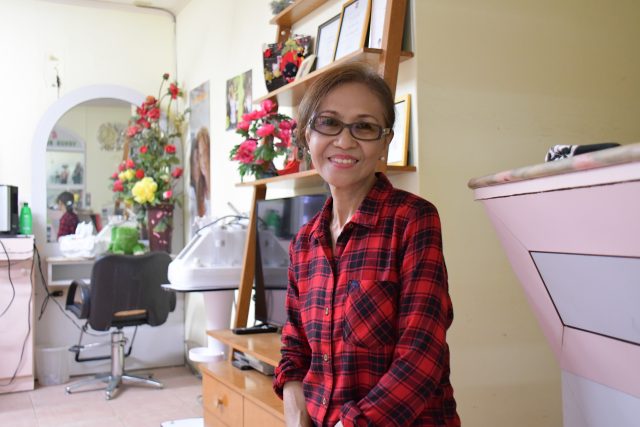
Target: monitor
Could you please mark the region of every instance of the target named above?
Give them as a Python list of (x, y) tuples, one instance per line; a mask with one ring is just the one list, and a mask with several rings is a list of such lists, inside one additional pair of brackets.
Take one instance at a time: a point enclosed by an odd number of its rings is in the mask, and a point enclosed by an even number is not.
[(322, 208), (327, 198), (327, 194), (316, 194), (257, 201), (257, 229), (255, 289), (254, 303), (255, 307), (254, 315), (257, 322), (278, 327), (282, 327), (286, 321), (285, 301), (288, 282), (289, 252), (290, 242), (304, 224), (310, 221)]

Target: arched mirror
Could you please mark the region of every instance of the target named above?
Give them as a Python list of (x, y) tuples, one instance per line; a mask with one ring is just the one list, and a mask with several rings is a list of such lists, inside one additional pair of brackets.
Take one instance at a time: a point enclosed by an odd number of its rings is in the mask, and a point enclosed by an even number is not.
[(54, 255), (60, 252), (57, 247), (57, 223), (62, 213), (56, 202), (58, 195), (67, 191), (73, 194), (79, 216), (84, 220), (95, 220), (109, 214), (113, 206), (112, 194), (108, 187), (109, 178), (123, 157), (123, 142), (122, 133), (132, 112), (132, 107), (140, 104), (145, 99), (141, 93), (121, 86), (98, 85), (78, 89), (61, 98), (48, 109), (38, 125), (32, 144), (33, 161), (32, 188), (32, 207), (36, 240), (43, 249), (45, 255)]
[(107, 217), (113, 213), (113, 193), (108, 187), (108, 177), (115, 171), (118, 164), (122, 161), (126, 127), (132, 111), (132, 105), (125, 101), (105, 98), (91, 100), (80, 104), (67, 111), (58, 121), (52, 130), (47, 141), (46, 160), (46, 198), (47, 210), (46, 221), (48, 242), (55, 242), (59, 234), (59, 221), (66, 207), (57, 202), (61, 194), (73, 197), (73, 206), (81, 221), (90, 222), (99, 230)]

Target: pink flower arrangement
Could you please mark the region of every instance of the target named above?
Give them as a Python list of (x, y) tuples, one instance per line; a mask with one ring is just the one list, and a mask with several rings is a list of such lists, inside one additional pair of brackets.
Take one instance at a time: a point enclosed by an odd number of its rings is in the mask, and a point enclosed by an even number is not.
[(297, 127), (295, 120), (288, 116), (277, 112), (278, 107), (272, 100), (266, 100), (261, 103), (260, 107), (249, 113), (244, 114), (235, 131), (244, 137), (243, 141), (233, 147), (230, 153), (230, 159), (239, 162), (238, 169), (242, 180), (246, 174), (252, 174), (259, 178), (265, 175), (275, 174), (275, 168), (272, 161), (278, 157), (289, 153), (292, 143), (293, 130)]

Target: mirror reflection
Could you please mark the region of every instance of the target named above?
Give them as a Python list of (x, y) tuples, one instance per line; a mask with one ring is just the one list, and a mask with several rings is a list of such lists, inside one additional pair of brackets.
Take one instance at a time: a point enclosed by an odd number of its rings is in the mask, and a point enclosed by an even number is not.
[(92, 222), (98, 232), (106, 219), (113, 213), (115, 204), (109, 178), (123, 158), (123, 148), (127, 123), (132, 113), (132, 105), (124, 101), (112, 99), (96, 99), (75, 106), (62, 116), (52, 130), (47, 141), (46, 164), (47, 230), (47, 242), (56, 242), (59, 234), (68, 232), (67, 218), (61, 220), (66, 211), (70, 210), (77, 215), (79, 221)]

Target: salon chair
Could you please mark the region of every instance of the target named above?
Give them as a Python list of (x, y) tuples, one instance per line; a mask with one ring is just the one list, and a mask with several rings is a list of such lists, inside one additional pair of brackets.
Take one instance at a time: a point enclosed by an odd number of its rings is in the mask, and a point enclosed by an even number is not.
[[(124, 369), (125, 357), (131, 353), (133, 341), (129, 344), (129, 349), (125, 356), (126, 339), (122, 329), (126, 327), (145, 325), (156, 326), (162, 325), (167, 320), (169, 313), (175, 309), (176, 297), (174, 293), (163, 289), (160, 285), (168, 283), (167, 272), (171, 257), (165, 252), (153, 252), (142, 255), (107, 255), (96, 260), (92, 269), (90, 285), (78, 280), (73, 281), (69, 289), (65, 308), (79, 318), (87, 320), (80, 336), (79, 344), (69, 349), (76, 353), (75, 359), (80, 362), (92, 360), (111, 359), (111, 371), (70, 385), (64, 389), (68, 394), (79, 388), (97, 382), (107, 383), (105, 394), (106, 400), (110, 400), (123, 382), (162, 388), (162, 383), (149, 377), (145, 377), (128, 374)], [(88, 326), (97, 331), (111, 331), (111, 356), (84, 358), (79, 357), (82, 350), (93, 345), (82, 346), (82, 335)], [(79, 293), (79, 302), (75, 293)]]

